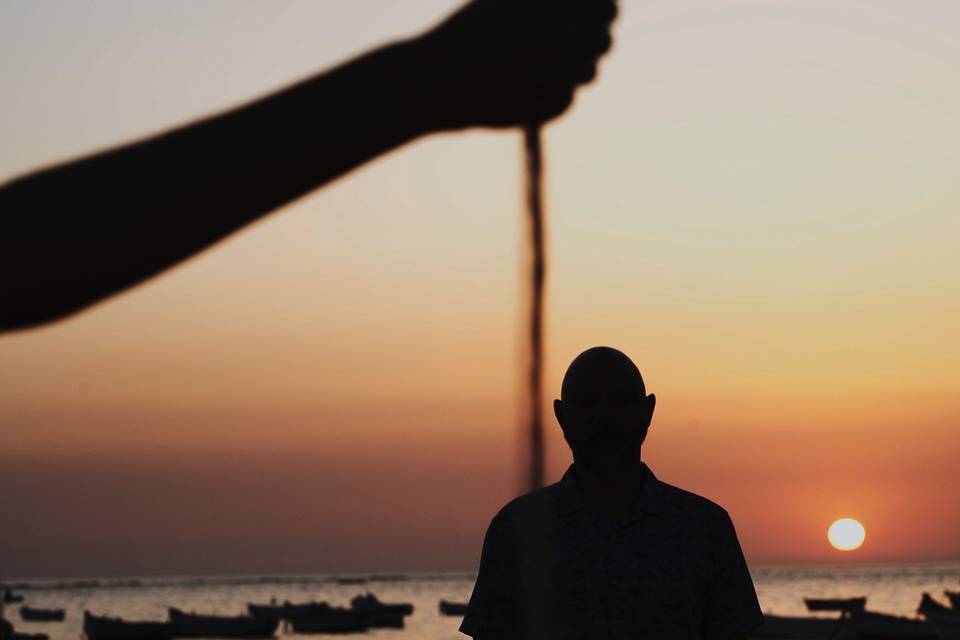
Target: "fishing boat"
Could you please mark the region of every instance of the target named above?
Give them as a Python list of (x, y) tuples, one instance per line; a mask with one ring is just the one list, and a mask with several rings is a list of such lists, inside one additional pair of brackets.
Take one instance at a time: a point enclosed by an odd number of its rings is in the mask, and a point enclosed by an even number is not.
[(917, 609), (917, 613), (925, 615), (932, 614), (960, 615), (956, 610), (941, 603), (932, 597), (928, 592), (924, 592), (921, 597), (921, 601)]
[(373, 594), (369, 592), (365, 594), (360, 594), (351, 599), (351, 608), (362, 615), (371, 628), (402, 628), (404, 624), (404, 617), (413, 613), (414, 605), (409, 603), (383, 603)]
[(770, 614), (764, 614), (764, 624), (749, 634), (749, 638), (804, 640), (823, 640), (834, 637), (844, 623), (844, 618), (837, 618), (781, 616)]
[[(247, 604), (248, 612), (255, 618), (268, 619), (276, 621), (284, 620), (284, 630), (291, 630), (297, 633), (346, 633), (367, 630), (370, 626), (369, 622), (370, 616), (352, 609), (331, 606), (325, 602), (313, 602), (297, 604), (286, 602), (280, 605), (273, 604), (267, 605)], [(401, 620), (398, 626), (403, 626)]]
[(944, 594), (948, 599), (951, 603), (952, 608), (956, 611), (960, 613), (960, 592), (944, 591)]
[(23, 596), (18, 594), (14, 594), (8, 586), (4, 591), (2, 599), (3, 603), (8, 604), (14, 604), (23, 602), (24, 598)]
[(96, 616), (85, 610), (84, 614), (83, 633), (87, 640), (170, 640), (173, 636), (173, 626), (168, 622), (142, 621), (127, 621), (122, 619), (103, 616)]
[(938, 630), (941, 638), (953, 640), (960, 640), (960, 613), (951, 609), (946, 612), (924, 612), (924, 618)]
[(939, 602), (927, 593), (923, 593), (920, 605), (917, 610), (931, 625), (936, 628), (943, 639), (960, 640), (960, 610), (953, 607), (948, 607)]
[(260, 604), (248, 603), (247, 606), (248, 613), (255, 618), (279, 620), (284, 619), (289, 620), (295, 617), (311, 616), (321, 614), (331, 608), (326, 602), (313, 602), (298, 604), (291, 603), (287, 601), (282, 604), (270, 603), (272, 604)]
[(271, 618), (258, 618), (251, 616), (232, 616), (204, 615), (184, 612), (171, 606), (168, 610), (169, 621), (173, 628), (173, 637), (178, 638), (267, 638), (274, 637), (279, 621)]
[(404, 616), (413, 614), (414, 605), (410, 603), (386, 603), (382, 602), (373, 594), (369, 592), (366, 594), (360, 594), (354, 597), (351, 601), (351, 608), (357, 611), (374, 611), (397, 614)]
[(856, 598), (836, 599), (804, 598), (807, 609), (812, 612), (831, 611), (846, 612), (861, 611), (865, 609), (866, 601), (866, 597), (854, 597)]
[(839, 640), (942, 640), (939, 630), (930, 621), (902, 617), (867, 611), (855, 612), (848, 617), (844, 618), (843, 626), (835, 637)]
[(370, 611), (356, 611), (359, 615), (365, 627), (372, 628), (387, 628), (400, 629), (405, 627), (405, 615), (387, 611), (380, 611), (372, 610)]
[(34, 608), (27, 606), (23, 606), (18, 609), (22, 620), (26, 621), (41, 622), (63, 621), (65, 618), (65, 609), (50, 609)]
[(283, 607), (275, 604), (260, 604), (248, 603), (247, 608), (248, 614), (255, 618), (264, 619), (270, 619), (279, 621), (282, 617)]
[(468, 603), (462, 603), (449, 601), (441, 599), (439, 602), (439, 611), (441, 615), (454, 616), (463, 616), (467, 613)]
[(12, 636), (12, 640), (49, 640), (49, 636), (47, 634), (39, 633), (34, 633), (30, 634), (26, 633), (14, 632)]
[(363, 614), (354, 610), (340, 607), (328, 607), (324, 610), (295, 616), (288, 619), (290, 627), (295, 633), (346, 633), (366, 631), (369, 627)]

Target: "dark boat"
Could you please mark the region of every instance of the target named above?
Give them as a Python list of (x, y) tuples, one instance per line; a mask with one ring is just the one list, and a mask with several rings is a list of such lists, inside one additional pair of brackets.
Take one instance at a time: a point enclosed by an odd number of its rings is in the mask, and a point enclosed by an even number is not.
[(857, 598), (833, 599), (803, 598), (807, 608), (810, 612), (820, 611), (836, 611), (846, 613), (857, 611), (864, 611), (867, 597), (855, 597)]
[(15, 632), (14, 633), (11, 640), (49, 640), (49, 635), (41, 633), (36, 633), (32, 634)]
[(2, 599), (4, 604), (14, 604), (23, 602), (24, 598), (22, 595), (14, 594), (8, 586), (4, 591)]
[(960, 612), (951, 610), (951, 613), (946, 614), (942, 613), (936, 614), (926, 614), (926, 619), (939, 631), (940, 637), (944, 640), (953, 640), (960, 639)]
[(283, 609), (282, 605), (268, 604), (260, 604), (248, 603), (247, 608), (248, 614), (255, 618), (264, 619), (270, 619), (279, 621), (282, 617)]
[(312, 616), (321, 614), (331, 609), (330, 605), (325, 602), (314, 602), (299, 604), (294, 604), (287, 601), (282, 604), (277, 604), (273, 603), (264, 605), (258, 604), (248, 603), (247, 608), (250, 615), (256, 618), (278, 620), (283, 619), (290, 620), (296, 617)]
[(369, 627), (365, 618), (364, 614), (353, 610), (339, 607), (335, 608), (327, 606), (325, 610), (319, 610), (306, 614), (295, 615), (287, 619), (292, 630), (296, 633), (349, 633), (366, 631)]
[(351, 601), (351, 608), (357, 611), (373, 611), (387, 613), (398, 614), (402, 616), (411, 615), (414, 609), (414, 605), (409, 603), (386, 603), (382, 602), (373, 594), (368, 592), (367, 594), (355, 596)]
[(122, 619), (103, 616), (96, 616), (85, 610), (84, 615), (83, 632), (87, 640), (170, 640), (173, 636), (173, 626), (168, 622), (140, 621), (127, 621)]
[(368, 592), (366, 595), (360, 594), (351, 599), (351, 609), (361, 614), (368, 626), (374, 628), (404, 628), (404, 617), (413, 613), (414, 605), (407, 603), (383, 603), (373, 594)]
[(960, 592), (944, 591), (944, 594), (948, 599), (951, 603), (952, 608), (960, 614)]
[(178, 638), (268, 638), (273, 637), (278, 625), (278, 620), (270, 618), (258, 618), (250, 616), (228, 616), (202, 615), (187, 613), (172, 607), (168, 611), (169, 621), (173, 628), (173, 637)]
[(931, 613), (935, 614), (960, 615), (960, 614), (953, 609), (941, 603), (932, 597), (928, 592), (924, 592), (922, 595), (921, 601), (917, 609), (917, 613), (926, 615)]
[(401, 629), (405, 627), (405, 616), (402, 614), (389, 612), (375, 611), (358, 611), (352, 610), (359, 615), (361, 620), (365, 627), (372, 628), (386, 628)]
[(866, 611), (852, 613), (849, 617), (844, 619), (845, 628), (840, 631), (840, 637), (847, 638), (857, 638), (861, 640), (941, 640), (939, 629), (929, 621), (908, 618)]
[(64, 609), (52, 609), (32, 608), (28, 606), (23, 606), (18, 609), (22, 620), (27, 621), (41, 622), (62, 621), (66, 618)]
[(764, 624), (749, 634), (749, 638), (764, 639), (817, 640), (834, 637), (846, 620), (842, 618), (793, 617), (764, 614)]
[(327, 602), (314, 602), (298, 604), (285, 602), (281, 605), (273, 604), (267, 605), (248, 604), (248, 611), (256, 618), (285, 621), (285, 627), (299, 633), (346, 633), (364, 631), (369, 629), (368, 616), (360, 612), (340, 607), (331, 607)]
[(928, 593), (924, 592), (917, 612), (922, 616), (939, 631), (941, 638), (950, 639), (960, 638), (960, 610), (946, 606), (936, 600)]
[(468, 603), (462, 603), (440, 600), (439, 603), (439, 610), (440, 614), (450, 616), (463, 616), (467, 613)]

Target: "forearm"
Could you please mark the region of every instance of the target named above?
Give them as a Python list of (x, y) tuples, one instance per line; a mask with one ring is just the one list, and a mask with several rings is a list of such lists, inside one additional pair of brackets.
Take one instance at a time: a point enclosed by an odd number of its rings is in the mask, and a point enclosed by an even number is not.
[(28, 175), (0, 188), (0, 331), (34, 326), (62, 317), (169, 268), (248, 223), (381, 154), (425, 133), (471, 127), (514, 127), (549, 121), (569, 108), (576, 87), (593, 79), (597, 60), (610, 46), (609, 23), (617, 13), (614, 0), (567, 3), (471, 1), (416, 40), (379, 49), (326, 73), (245, 106), (162, 135)]
[(252, 221), (366, 162), (431, 130), (428, 110), (417, 105), (426, 93), (421, 74), (415, 74), (418, 53), (410, 44), (397, 44), (374, 51), (333, 70), (239, 108), (152, 138), (38, 172), (7, 184), (0, 191), (0, 330), (26, 327), (59, 318), (160, 272)]

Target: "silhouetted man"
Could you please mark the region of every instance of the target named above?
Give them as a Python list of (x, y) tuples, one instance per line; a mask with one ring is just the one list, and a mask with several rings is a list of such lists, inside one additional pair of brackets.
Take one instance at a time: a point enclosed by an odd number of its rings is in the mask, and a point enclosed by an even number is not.
[(479, 573), (461, 631), (479, 640), (574, 639), (728, 640), (741, 638), (764, 621), (731, 519), (725, 510), (709, 500), (659, 481), (641, 460), (640, 451), (652, 419), (656, 397), (647, 393), (639, 370), (623, 352), (607, 347), (595, 347), (580, 354), (568, 368), (553, 409), (575, 460), (560, 482), (511, 501), (493, 519), (485, 537)]
[(593, 80), (598, 58), (611, 47), (610, 25), (616, 14), (616, 0), (474, 0), (426, 34), (386, 46), (250, 104), (161, 135), (28, 175), (0, 188), (0, 331), (30, 327), (61, 318), (161, 272), (246, 225), (364, 163), (424, 135), (476, 127), (513, 127), (545, 122), (564, 112), (571, 105), (576, 87)]

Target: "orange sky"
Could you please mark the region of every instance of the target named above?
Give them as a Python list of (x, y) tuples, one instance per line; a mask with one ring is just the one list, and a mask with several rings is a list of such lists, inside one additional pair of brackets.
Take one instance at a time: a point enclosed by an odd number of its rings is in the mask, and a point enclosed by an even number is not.
[[(959, 44), (948, 27), (960, 17), (954, 3), (810, 2), (799, 8), (772, 2), (662, 2), (624, 6), (615, 50), (569, 116), (547, 130), (550, 262), (547, 316), (547, 391), (554, 395), (568, 360), (586, 346), (610, 343), (633, 356), (660, 402), (644, 455), (660, 478), (717, 500), (731, 511), (751, 562), (960, 560), (960, 511), (952, 507), (958, 457), (960, 256), (956, 249), (960, 134)], [(519, 487), (518, 398), (522, 252), (520, 141), (517, 133), (471, 133), (420, 141), (293, 205), (147, 285), (49, 329), (0, 337), (0, 545), (4, 577), (186, 572), (388, 571), (473, 568), (486, 521)], [(0, 69), (11, 99), (0, 127), (1, 177), (230, 105), (435, 20), (457, 3), (439, 0), (401, 7), (377, 0), (346, 3), (226, 4), (65, 7), (17, 4), (0, 7), (0, 59), (17, 61)], [(865, 523), (867, 543), (844, 555), (827, 546), (826, 527), (845, 515)], [(549, 476), (561, 474), (569, 456), (552, 420), (549, 424)]]

